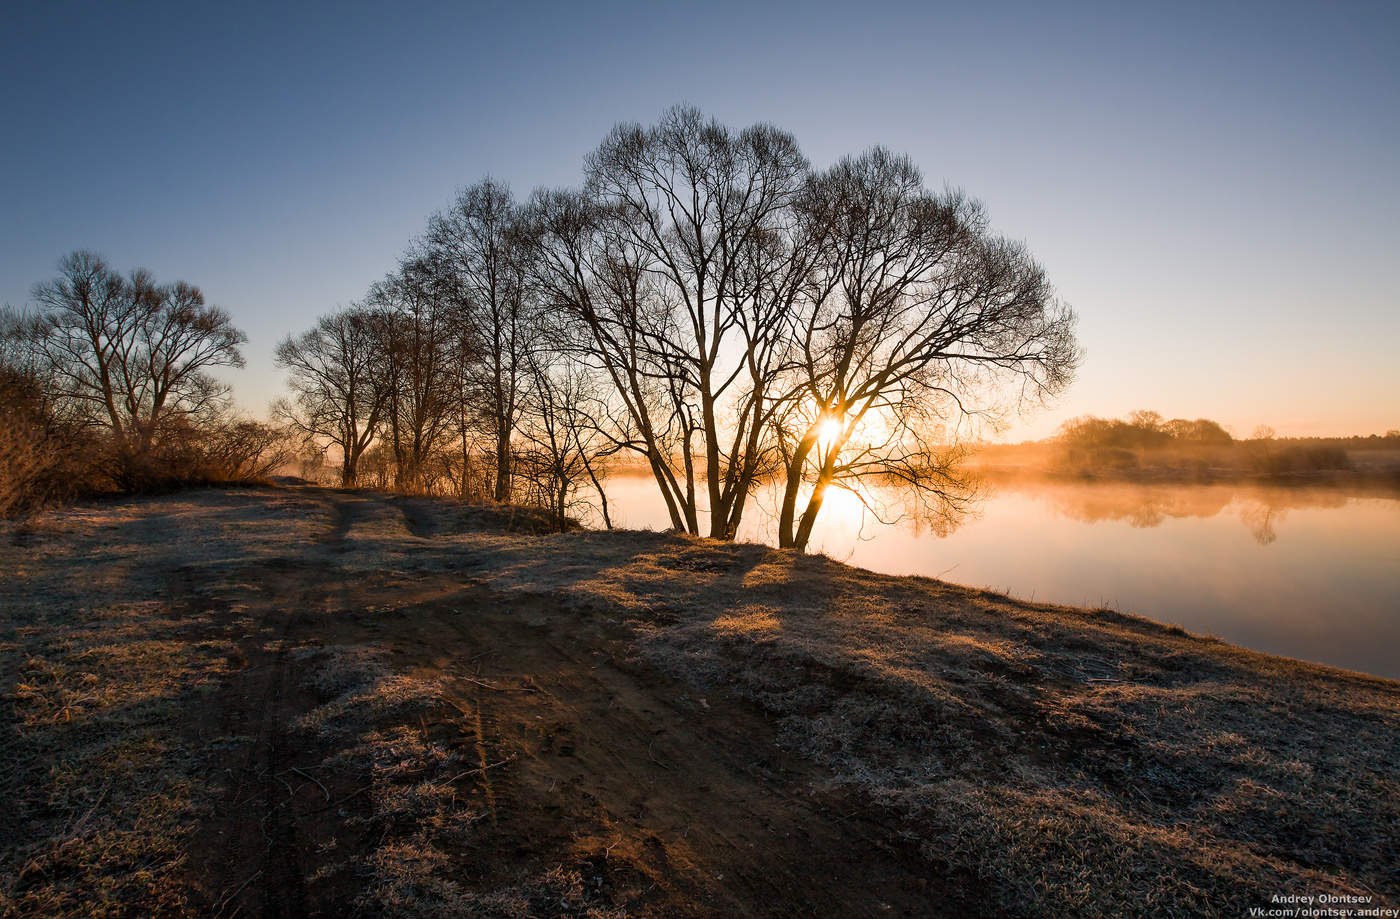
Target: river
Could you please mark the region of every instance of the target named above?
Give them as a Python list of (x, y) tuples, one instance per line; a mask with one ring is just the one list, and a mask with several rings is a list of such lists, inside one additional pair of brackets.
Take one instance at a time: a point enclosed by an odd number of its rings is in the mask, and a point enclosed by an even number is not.
[[(1243, 485), (1144, 485), (1015, 480), (993, 484), (973, 516), (943, 536), (911, 519), (881, 524), (854, 495), (836, 490), (826, 501), (809, 549), (858, 566), (885, 573), (927, 575), (1028, 600), (1110, 609), (1140, 615), (1255, 649), (1392, 678), (1400, 678), (1400, 491)], [(606, 485), (616, 526), (663, 529), (669, 524), (654, 482), (648, 476), (616, 474)], [(744, 540), (772, 542), (775, 487), (761, 489), (739, 535)], [(887, 518), (897, 513), (897, 494), (874, 489), (868, 497)]]

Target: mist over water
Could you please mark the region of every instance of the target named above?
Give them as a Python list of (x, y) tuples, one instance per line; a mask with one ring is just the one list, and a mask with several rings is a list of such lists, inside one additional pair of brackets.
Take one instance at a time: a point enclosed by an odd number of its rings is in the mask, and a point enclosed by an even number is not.
[[(1388, 490), (1271, 487), (1251, 485), (1142, 485), (1019, 481), (994, 484), (974, 517), (943, 537), (910, 518), (883, 524), (852, 494), (835, 490), (828, 496), (810, 550), (883, 573), (924, 575), (1040, 602), (1109, 608), (1212, 635), (1253, 649), (1400, 679), (1400, 492)], [(664, 529), (669, 522), (653, 481), (647, 476), (619, 474), (607, 484), (615, 526)], [(762, 488), (739, 534), (741, 540), (773, 542), (777, 486)], [(866, 498), (888, 518), (898, 514), (899, 494), (874, 488)]]

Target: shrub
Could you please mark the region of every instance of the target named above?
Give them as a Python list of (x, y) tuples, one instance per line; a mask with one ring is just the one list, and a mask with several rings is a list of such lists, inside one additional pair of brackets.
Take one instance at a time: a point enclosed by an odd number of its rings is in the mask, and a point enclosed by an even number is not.
[(280, 428), (247, 419), (212, 418), (197, 426), (185, 420), (166, 425), (150, 450), (137, 451), (116, 443), (108, 431), (62, 417), (38, 379), (22, 370), (0, 365), (0, 517), (22, 516), (49, 504), (114, 493), (150, 493), (188, 485), (262, 481), (295, 456), (295, 446)]
[(1291, 446), (1284, 449), (1263, 454), (1255, 458), (1255, 466), (1258, 471), (1273, 475), (1284, 475), (1328, 471), (1343, 471), (1352, 469), (1352, 462), (1346, 450), (1338, 446)]
[(184, 419), (166, 426), (153, 446), (146, 451), (115, 450), (112, 464), (112, 477), (121, 491), (136, 493), (156, 492), (189, 485), (263, 482), (279, 468), (292, 462), (296, 456), (296, 445), (282, 428), (250, 420), (216, 417), (196, 426)]
[(1059, 464), (1060, 470), (1067, 473), (1085, 475), (1121, 475), (1137, 471), (1140, 466), (1139, 456), (1134, 451), (1122, 448), (1097, 446), (1070, 448), (1064, 454)]
[(48, 503), (71, 499), (111, 489), (111, 481), (102, 471), (106, 463), (105, 451), (99, 439), (81, 425), (65, 421), (58, 416), (39, 382), (31, 375), (11, 367), (0, 366), (0, 516), (16, 516), (31, 512)]

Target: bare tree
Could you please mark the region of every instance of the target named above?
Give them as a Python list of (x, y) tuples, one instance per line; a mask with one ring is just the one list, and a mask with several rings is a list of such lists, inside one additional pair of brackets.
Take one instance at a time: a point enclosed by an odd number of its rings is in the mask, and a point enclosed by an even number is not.
[[(566, 527), (571, 511), (596, 507), (608, 529), (612, 524), (604, 483), (606, 459), (619, 449), (616, 438), (609, 436), (603, 420), (607, 405), (593, 373), (585, 364), (560, 355), (557, 351), (538, 349), (528, 360), (529, 386), (525, 393), (521, 429), (520, 472), (537, 494), (534, 503), (547, 508), (559, 529)], [(591, 498), (582, 497), (582, 487), (591, 486)]]
[(786, 267), (795, 253), (784, 227), (808, 166), (792, 136), (765, 124), (734, 132), (685, 106), (668, 111), (657, 126), (618, 125), (586, 163), (586, 197), (542, 196), (536, 202), (546, 226), (544, 278), (552, 303), (576, 316), (583, 325), (592, 359), (614, 380), (676, 527), (701, 534), (701, 496), (710, 515), (709, 536), (733, 538), (748, 494), (772, 447), (764, 421), (770, 405), (766, 391), (779, 353), (773, 333), (781, 321)]
[(51, 501), (83, 493), (97, 484), (93, 460), (102, 451), (94, 449), (94, 431), (71, 417), (64, 418), (42, 377), (35, 371), (28, 333), (30, 324), (22, 313), (7, 307), (0, 311), (0, 518), (26, 513)]
[(33, 346), (34, 316), (7, 304), (0, 308), (0, 366), (13, 372), (32, 373), (36, 370), (36, 355)]
[(419, 482), (427, 462), (466, 493), (475, 455), (492, 458), (495, 500), (508, 501), (517, 473), (556, 515), (563, 515), (581, 474), (598, 482), (590, 458), (628, 449), (645, 457), (675, 528), (732, 540), (757, 483), (768, 475), (786, 474), (779, 528), (782, 544), (805, 548), (827, 489), (871, 479), (899, 480), (949, 520), (972, 493), (957, 467), (959, 426), (1051, 397), (1066, 385), (1077, 361), (1072, 312), (1057, 303), (1042, 271), (1021, 246), (991, 236), (980, 208), (957, 194), (931, 194), (911, 162), (878, 149), (813, 176), (793, 137), (766, 124), (735, 131), (679, 106), (651, 127), (619, 124), (587, 160), (583, 190), (538, 192), (520, 209), (505, 187), (488, 179), (461, 191), (450, 209), (434, 216), (397, 274), (373, 291), (383, 326), (374, 376), (388, 395), (385, 417), (399, 486)]
[(1065, 387), (1077, 362), (1072, 312), (1056, 303), (1043, 271), (1020, 245), (990, 236), (981, 207), (954, 193), (927, 193), (918, 169), (907, 159), (878, 148), (858, 157), (845, 159), (812, 180), (803, 203), (804, 218), (820, 229), (822, 255), (810, 275), (791, 329), (797, 355), (781, 432), (785, 445), (786, 482), (779, 522), (779, 545), (805, 549), (828, 488), (880, 477), (902, 482), (945, 511), (968, 498), (967, 483), (956, 474), (956, 455), (940, 448), (953, 442), (955, 425), (972, 415), (991, 415), (1007, 401), (1017, 404), (1044, 399)]
[(521, 395), (534, 329), (527, 257), (529, 248), (520, 237), (519, 211), (508, 187), (489, 179), (462, 190), (450, 209), (433, 217), (421, 245), (423, 263), (435, 274), (436, 295), (455, 303), (463, 320), (472, 360), (462, 365), (468, 371), (484, 427), (491, 440), (496, 470), (494, 497), (499, 503), (511, 500), (511, 442), (522, 410)]
[(277, 366), (290, 372), (288, 380), (295, 403), (283, 406), (280, 413), (309, 438), (323, 440), (341, 450), (341, 485), (348, 488), (357, 485), (359, 460), (373, 441), (387, 401), (388, 389), (376, 375), (380, 342), (379, 324), (371, 311), (356, 306), (321, 318), (310, 331), (284, 340), (276, 351)]
[(33, 296), (40, 309), (33, 326), (33, 341), (46, 376), (60, 396), (86, 417), (108, 425), (121, 449), (138, 453), (148, 452), (167, 420), (193, 416), (218, 403), (229, 389), (206, 373), (211, 367), (244, 365), (238, 346), (247, 340), (223, 310), (207, 305), (200, 289), (183, 281), (159, 286), (147, 271), (137, 269), (124, 279), (95, 253), (79, 250), (60, 260), (58, 278), (35, 286)]
[(529, 207), (534, 227), (530, 237), (538, 248), (533, 263), (542, 301), (551, 313), (569, 319), (561, 325), (558, 346), (594, 368), (611, 382), (622, 416), (606, 428), (615, 432), (615, 446), (644, 455), (656, 480), (674, 528), (699, 532), (693, 479), (684, 477), (675, 466), (691, 453), (693, 428), (685, 423), (684, 402), (676, 398), (681, 391), (675, 382), (678, 369), (671, 355), (657, 345), (668, 336), (670, 316), (644, 267), (646, 257), (618, 227), (622, 217), (582, 193), (563, 191), (536, 192)]
[(397, 271), (372, 287), (366, 303), (373, 308), (379, 334), (376, 370), (380, 384), (386, 389), (385, 421), (395, 460), (395, 486), (404, 491), (422, 491), (426, 487), (425, 474), (448, 437), (454, 407), (452, 361), (455, 317), (451, 300), (440, 295), (432, 271), (423, 257), (407, 256)]
[(1192, 443), (1200, 444), (1227, 445), (1233, 443), (1234, 437), (1218, 423), (1210, 419), (1199, 418), (1194, 420), (1177, 418), (1163, 423), (1162, 428), (1177, 444)]

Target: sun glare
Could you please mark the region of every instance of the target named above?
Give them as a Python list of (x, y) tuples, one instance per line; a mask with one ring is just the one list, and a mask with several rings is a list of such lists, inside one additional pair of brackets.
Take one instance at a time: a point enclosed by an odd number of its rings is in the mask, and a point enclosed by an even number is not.
[(829, 444), (838, 438), (842, 431), (843, 427), (840, 421), (835, 418), (827, 418), (820, 423), (818, 430), (818, 437), (820, 442)]

